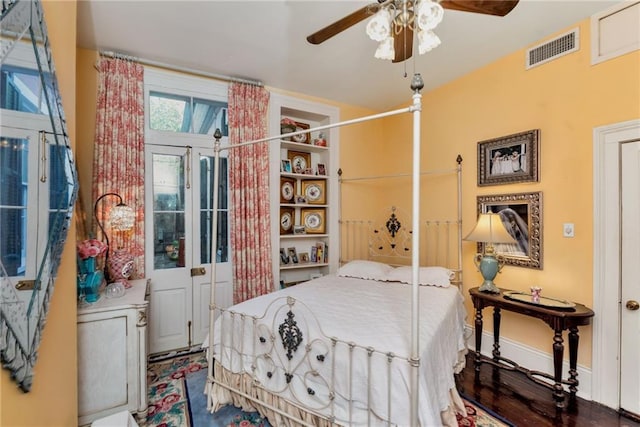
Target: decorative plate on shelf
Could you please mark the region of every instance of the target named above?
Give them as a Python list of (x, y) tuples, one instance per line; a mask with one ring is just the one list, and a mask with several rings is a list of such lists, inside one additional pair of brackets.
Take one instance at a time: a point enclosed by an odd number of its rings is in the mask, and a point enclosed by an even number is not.
[(537, 306), (565, 310), (574, 310), (576, 305), (575, 303), (569, 301), (548, 297), (540, 296), (538, 301), (533, 301), (532, 297), (530, 293), (515, 291), (504, 292), (504, 297), (508, 299)]
[[(293, 142), (304, 143), (310, 144), (310, 134), (308, 133), (300, 133), (302, 134), (293, 135), (292, 138)], [(296, 128), (295, 130), (296, 132), (305, 130), (310, 129), (310, 125), (305, 123), (296, 122)]]
[(292, 203), (295, 195), (295, 179), (281, 177), (281, 196), (280, 194), (281, 203)]
[(325, 209), (301, 209), (302, 223), (304, 225), (306, 233), (311, 233), (321, 234), (325, 233)]
[(294, 216), (294, 212), (293, 208), (280, 208), (280, 234), (290, 234), (293, 232)]
[(293, 173), (305, 173), (306, 169), (311, 167), (311, 158), (310, 153), (288, 150), (287, 155), (291, 162), (292, 168)]
[(324, 180), (303, 180), (301, 184), (302, 184), (302, 193), (306, 199), (307, 203), (312, 204), (326, 204), (325, 189), (326, 184)]

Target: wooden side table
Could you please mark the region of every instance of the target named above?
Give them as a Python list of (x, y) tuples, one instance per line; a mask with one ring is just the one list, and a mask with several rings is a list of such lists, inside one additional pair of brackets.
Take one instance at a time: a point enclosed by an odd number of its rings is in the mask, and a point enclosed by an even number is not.
[[(518, 371), (524, 373), (531, 380), (552, 390), (554, 399), (558, 408), (564, 408), (564, 391), (563, 384), (567, 384), (571, 395), (574, 399), (579, 382), (577, 378), (577, 360), (579, 339), (578, 326), (588, 325), (594, 315), (593, 311), (584, 305), (576, 303), (574, 307), (568, 308), (558, 308), (517, 301), (505, 298), (505, 293), (514, 292), (503, 288), (499, 294), (481, 292), (476, 287), (469, 290), (475, 309), (475, 363), (476, 379), (478, 379), (481, 363), (489, 363), (498, 368)], [(510, 360), (500, 356), (500, 331), (501, 309), (540, 319), (549, 325), (554, 330), (553, 347), (554, 375), (527, 369)], [(489, 358), (481, 355), (481, 346), (483, 326), (482, 313), (483, 308), (490, 306), (494, 308), (493, 312), (494, 328), (494, 342), (492, 354), (493, 358)], [(562, 367), (564, 348), (562, 332), (568, 329), (570, 374), (567, 380), (562, 380)], [(555, 381), (552, 385), (536, 377), (543, 377)]]

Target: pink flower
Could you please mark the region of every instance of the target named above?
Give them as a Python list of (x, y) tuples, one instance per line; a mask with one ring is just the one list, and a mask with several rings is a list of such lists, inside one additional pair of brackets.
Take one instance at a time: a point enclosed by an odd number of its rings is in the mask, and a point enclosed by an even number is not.
[(287, 118), (286, 117), (281, 119), (281, 125), (285, 125), (294, 126), (295, 128), (296, 124), (296, 123), (293, 119)]
[(87, 239), (77, 244), (78, 255), (79, 255), (81, 259), (86, 259), (92, 257), (96, 257), (105, 253), (108, 249), (107, 245), (103, 242), (99, 240), (95, 239)]

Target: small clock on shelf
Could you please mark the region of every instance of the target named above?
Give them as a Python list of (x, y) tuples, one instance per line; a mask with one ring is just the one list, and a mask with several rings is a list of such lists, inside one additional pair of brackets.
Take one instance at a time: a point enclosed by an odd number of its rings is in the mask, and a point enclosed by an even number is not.
[(280, 234), (293, 234), (294, 218), (294, 208), (280, 208)]

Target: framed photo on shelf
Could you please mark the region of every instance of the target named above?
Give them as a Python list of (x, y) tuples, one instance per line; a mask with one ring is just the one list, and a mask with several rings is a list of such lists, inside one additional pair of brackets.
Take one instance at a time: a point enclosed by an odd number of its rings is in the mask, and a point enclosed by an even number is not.
[(289, 257), (294, 264), (298, 264), (299, 262), (299, 261), (296, 249), (295, 247), (291, 247), (287, 249), (287, 254), (288, 252)]
[(280, 235), (292, 234), (293, 232), (294, 220), (295, 222), (294, 215), (294, 208), (286, 207), (280, 207)]
[(325, 208), (304, 208), (299, 211), (301, 211), (301, 222), (305, 228), (305, 232), (309, 234), (325, 234)]
[(305, 227), (300, 225), (294, 225), (293, 230), (293, 234), (296, 235), (301, 235), (306, 234)]
[(282, 159), (281, 162), (281, 172), (288, 173), (292, 173), (292, 169), (291, 162), (289, 159)]
[(305, 252), (303, 252), (299, 254), (299, 259), (301, 263), (308, 263), (309, 261), (309, 253)]
[(288, 264), (289, 262), (289, 257), (286, 252), (284, 248), (280, 248), (280, 263), (284, 265)]
[[(478, 214), (492, 212), (499, 214), (503, 224), (511, 236), (515, 239), (517, 243), (494, 244), (495, 251), (503, 260), (505, 265), (521, 266), (536, 269), (542, 269), (542, 254), (543, 250), (542, 241), (542, 192), (531, 192), (497, 195), (491, 195), (477, 196)], [(484, 243), (478, 243), (478, 253), (484, 253)]]
[(540, 129), (536, 129), (488, 140), (478, 142), (478, 186), (485, 186), (539, 181), (539, 157)]
[(326, 204), (326, 180), (301, 180), (301, 192), (305, 199), (308, 204)]
[(311, 158), (310, 153), (290, 150), (287, 150), (287, 158), (290, 160), (292, 168), (292, 172), (300, 174), (303, 174), (307, 168), (311, 167)]
[(280, 179), (280, 203), (294, 203), (295, 191), (296, 180), (292, 178), (282, 177)]
[(325, 164), (321, 163), (318, 163), (317, 166), (317, 175), (321, 175), (326, 176), (326, 169)]

